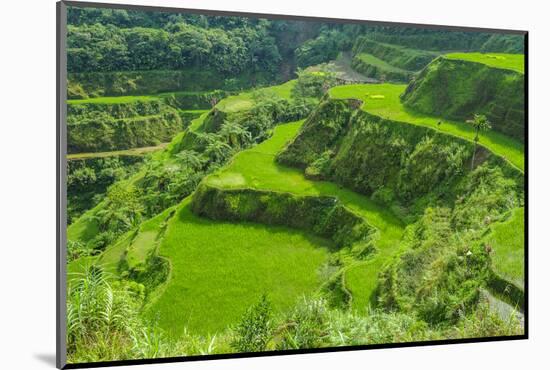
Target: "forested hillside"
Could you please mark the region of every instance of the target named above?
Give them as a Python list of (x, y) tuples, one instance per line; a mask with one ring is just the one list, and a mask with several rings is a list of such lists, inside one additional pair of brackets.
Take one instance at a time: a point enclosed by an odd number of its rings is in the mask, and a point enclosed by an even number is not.
[(341, 346), (523, 335), (524, 293), (524, 154), (523, 37), (515, 35), (370, 25), (70, 7), (68, 15), (68, 225), (67, 344), (70, 363), (127, 359), (318, 348)]

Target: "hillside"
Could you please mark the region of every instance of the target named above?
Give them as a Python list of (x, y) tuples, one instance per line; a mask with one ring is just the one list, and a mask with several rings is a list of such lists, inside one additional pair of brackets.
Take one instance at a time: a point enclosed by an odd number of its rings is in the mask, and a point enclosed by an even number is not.
[(522, 52), (522, 36), (377, 26), (126, 11), (70, 11), (68, 103), (67, 349), (70, 363), (125, 359), (185, 356), (511, 336), (525, 334), (522, 316), (525, 308), (525, 168), (523, 69), (521, 56), (504, 52)]
[(471, 119), (474, 114), (485, 114), (493, 124), (495, 130), (517, 139), (523, 142), (525, 121), (524, 96), (517, 93), (524, 90), (523, 60), (522, 56), (497, 54), (486, 55), (480, 54), (467, 55), (459, 54), (451, 54), (450, 56), (437, 59), (424, 69), (408, 87), (401, 97), (403, 104), (407, 107), (419, 112), (457, 120)]

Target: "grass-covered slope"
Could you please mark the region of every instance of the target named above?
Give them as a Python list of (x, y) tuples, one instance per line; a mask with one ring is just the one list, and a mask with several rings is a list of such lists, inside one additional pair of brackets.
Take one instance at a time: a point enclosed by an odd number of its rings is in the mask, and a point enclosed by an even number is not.
[(138, 147), (155, 146), (164, 142), (170, 141), (173, 136), (184, 129), (184, 124), (177, 110), (165, 104), (161, 100), (150, 97), (137, 98), (129, 97), (121, 98), (102, 98), (94, 99), (90, 102), (68, 104), (68, 153), (100, 152), (129, 149)]
[(522, 54), (489, 53), (451, 53), (445, 55), (444, 58), (455, 60), (462, 60), (485, 64), (488, 66), (501, 69), (505, 69), (515, 71), (524, 75), (524, 64), (525, 56)]
[(353, 54), (356, 55), (363, 53), (371, 54), (377, 58), (386, 62), (390, 65), (406, 71), (419, 71), (432, 61), (438, 55), (436, 52), (411, 49), (396, 45), (377, 42), (367, 37), (359, 37), (356, 41), (353, 47)]
[(404, 105), (417, 112), (444, 117), (449, 119), (462, 120), (470, 119), (476, 114), (485, 114), (492, 124), (494, 130), (515, 138), (523, 142), (525, 121), (524, 80), (523, 69), (523, 56), (500, 54), (489, 55), (479, 54), (452, 54), (449, 58), (445, 57), (438, 58), (425, 68), (407, 88), (401, 97)]
[(206, 92), (195, 92), (181, 91), (155, 95), (133, 96), (105, 96), (93, 98), (68, 100), (68, 151), (72, 154), (118, 151), (158, 145), (170, 141), (173, 136), (184, 129), (192, 120), (200, 115), (227, 95), (224, 91), (215, 90)]
[(298, 133), (304, 122), (298, 122), (278, 126), (270, 139), (255, 147), (239, 154), (223, 171), (210, 175), (206, 180), (206, 184), (217, 188), (228, 189), (251, 189), (265, 191), (283, 192), (301, 196), (334, 197), (347, 208), (364, 219), (377, 230), (378, 235), (374, 237), (374, 244), (376, 251), (365, 260), (350, 259), (341, 266), (343, 275), (348, 271), (354, 271), (355, 266), (361, 266), (365, 274), (359, 279), (345, 279), (344, 284), (352, 296), (352, 303), (354, 308), (363, 309), (370, 300), (376, 288), (378, 274), (383, 266), (399, 249), (399, 244), (403, 231), (403, 224), (392, 212), (378, 205), (367, 197), (327, 181), (314, 181), (306, 178), (301, 170), (288, 167), (276, 162), (276, 156)]
[[(299, 133), (278, 156), (279, 162), (305, 169), (306, 176), (334, 181), (365, 195), (392, 210), (410, 223), (406, 239), (397, 243), (403, 253), (383, 256), (383, 249), (368, 263), (359, 262), (345, 267), (345, 284), (353, 294), (355, 307), (363, 307), (370, 302), (391, 308), (417, 311), (428, 322), (440, 322), (456, 320), (460, 311), (474, 308), (479, 298), (479, 289), (488, 286), (518, 303), (523, 295), (498, 287), (489, 275), (491, 258), (498, 261), (507, 249), (519, 249), (505, 243), (493, 257), (492, 249), (483, 242), (493, 222), (513, 222), (517, 227), (517, 234), (523, 233), (523, 215), (515, 216), (509, 221), (510, 212), (523, 205), (523, 173), (496, 154), (478, 148), (474, 170), (469, 167), (474, 145), (469, 141), (419, 125), (385, 119), (359, 109), (360, 102), (356, 100), (326, 99), (310, 116)], [(521, 256), (512, 253), (507, 263), (524, 264)], [(469, 270), (468, 260), (475, 261), (475, 270)], [(385, 271), (382, 280), (378, 278), (380, 271)], [(432, 289), (429, 284), (437, 284), (438, 289)], [(499, 234), (500, 241), (507, 236)]]
[(170, 260), (171, 273), (169, 279), (147, 311), (147, 315), (158, 320), (158, 325), (176, 337), (182, 336), (186, 328), (197, 334), (216, 333), (237, 322), (246, 309), (266, 293), (278, 312), (293, 305), (300, 296), (313, 293), (320, 287), (319, 270), (322, 264), (326, 262), (330, 245), (327, 241), (292, 229), (242, 222), (238, 224), (201, 218), (192, 214), (189, 199), (182, 202), (168, 227), (159, 252)]
[[(125, 181), (118, 181), (111, 191), (104, 194), (99, 194), (93, 202), (98, 205), (86, 212), (68, 226), (68, 238), (71, 245), (75, 245), (89, 253), (96, 254), (112, 244), (124, 232), (135, 227), (140, 221), (156, 215), (165, 209), (175, 205), (192, 192), (205, 174), (221, 165), (235, 153), (269, 136), (270, 131), (274, 124), (283, 120), (298, 119), (307, 114), (309, 108), (301, 101), (297, 101), (289, 96), (293, 81), (283, 85), (263, 89), (258, 93), (244, 93), (240, 96), (231, 97), (247, 102), (250, 108), (242, 110), (224, 107), (230, 106), (222, 99), (210, 113), (205, 113), (193, 120), (187, 128), (173, 137), (172, 141), (162, 149), (148, 155), (146, 165)], [(113, 104), (92, 104), (93, 109), (104, 109), (110, 114), (141, 113), (142, 105), (153, 110), (149, 104), (162, 104), (154, 100), (142, 103), (138, 98), (127, 103), (133, 109), (119, 109)], [(82, 181), (88, 181), (87, 175), (96, 176), (88, 171), (81, 174)], [(73, 109), (87, 108), (86, 104), (74, 104)], [(84, 157), (92, 157), (90, 153)]]
[[(430, 114), (420, 113), (408, 108), (400, 101), (400, 97), (406, 89), (406, 85), (382, 84), (362, 84), (356, 85), (337, 86), (331, 89), (328, 94), (334, 99), (358, 99), (361, 103), (361, 109), (369, 113), (389, 120), (427, 127), (449, 135), (456, 136), (469, 141), (473, 141), (475, 133), (471, 126), (463, 121), (446, 119)], [(524, 145), (519, 141), (493, 130), (479, 134), (479, 144), (485, 147), (497, 155), (505, 159), (523, 172), (524, 166)]]
[(491, 272), (490, 289), (499, 297), (503, 299), (514, 307), (524, 309), (525, 299), (525, 276), (524, 254), (525, 250), (525, 224), (524, 207), (512, 209), (509, 218), (492, 226), (490, 231), (486, 236), (484, 240), (484, 244), (491, 254)]
[(352, 68), (365, 76), (379, 80), (401, 82), (407, 82), (412, 75), (412, 72), (400, 68), (392, 65), (368, 53), (359, 53), (353, 57), (352, 64)]

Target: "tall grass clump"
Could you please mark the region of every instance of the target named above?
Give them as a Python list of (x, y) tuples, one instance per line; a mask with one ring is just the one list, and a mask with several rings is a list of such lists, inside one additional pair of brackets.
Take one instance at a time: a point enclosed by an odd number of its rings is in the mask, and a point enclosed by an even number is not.
[(139, 310), (142, 303), (144, 292), (143, 286), (137, 283), (116, 281), (111, 283), (102, 268), (95, 266), (90, 266), (82, 273), (70, 280), (67, 301), (67, 330), (66, 337), (68, 362), (88, 362), (148, 357), (156, 357), (161, 354), (163, 346), (160, 333), (150, 329), (142, 322), (139, 316)]
[(231, 346), (238, 352), (253, 352), (265, 350), (272, 335), (273, 326), (272, 319), (272, 307), (266, 295), (263, 295), (260, 301), (256, 304), (250, 307), (245, 313), (235, 331), (235, 336)]

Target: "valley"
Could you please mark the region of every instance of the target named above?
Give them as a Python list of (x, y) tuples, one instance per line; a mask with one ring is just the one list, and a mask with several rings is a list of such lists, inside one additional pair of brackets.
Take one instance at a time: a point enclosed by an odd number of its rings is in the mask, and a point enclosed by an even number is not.
[[(223, 23), (205, 27), (192, 16), (183, 23), (162, 17), (147, 21), (163, 25), (143, 29), (117, 25), (109, 29), (86, 22), (98, 15), (82, 13), (72, 41), (76, 45), (89, 29), (114, 34), (129, 45), (145, 32), (163, 46), (148, 60), (132, 53), (99, 67), (74, 49), (70, 55), (68, 115), (68, 302), (71, 347), (69, 358), (72, 362), (309, 348), (514, 335), (523, 334), (525, 189), (524, 58), (517, 39), (478, 33), (469, 34), (397, 32), (385, 29), (322, 27), (311, 24), (299, 25), (310, 38), (288, 40), (273, 23)], [(128, 318), (126, 339), (109, 346), (121, 352), (108, 357), (99, 336), (96, 343), (81, 338), (83, 301), (98, 301), (94, 292), (77, 288), (95, 284), (121, 299), (116, 303)], [(204, 40), (202, 53), (186, 53), (186, 67), (171, 53), (183, 47), (182, 40)], [(289, 81), (279, 79), (279, 68), (297, 67)], [(253, 41), (270, 34), (267, 45), (257, 46)], [(280, 42), (294, 43), (292, 50)]]

